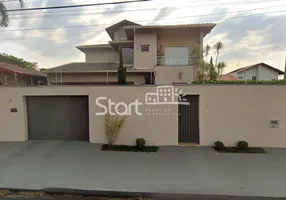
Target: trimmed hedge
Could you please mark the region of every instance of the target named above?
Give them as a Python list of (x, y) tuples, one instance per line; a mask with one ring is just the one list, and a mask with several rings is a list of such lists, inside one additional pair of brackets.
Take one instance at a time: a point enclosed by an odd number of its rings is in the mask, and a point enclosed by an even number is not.
[(225, 146), (224, 146), (223, 142), (220, 141), (216, 141), (215, 144), (215, 148), (218, 150), (224, 150)]
[(280, 85), (284, 84), (284, 80), (279, 80), (263, 81), (255, 81), (251, 80), (245, 81), (241, 80), (233, 81), (227, 81), (219, 80), (215, 81), (209, 80), (205, 80), (203, 81), (193, 81), (192, 84), (260, 84), (264, 85), (262, 84), (269, 85)]
[(157, 152), (159, 148), (160, 147), (154, 146), (145, 146), (142, 148), (136, 146), (120, 145), (114, 145), (104, 144), (101, 149), (101, 150), (106, 151), (122, 151), (139, 152)]
[(146, 143), (145, 139), (141, 138), (137, 138), (136, 141), (136, 146), (140, 148), (144, 148), (146, 144)]
[(237, 147), (242, 150), (247, 150), (248, 146), (248, 143), (245, 141), (240, 141), (237, 143)]
[(259, 147), (248, 147), (247, 149), (243, 150), (237, 147), (226, 147), (222, 150), (217, 149), (214, 147), (215, 150), (220, 153), (245, 153), (256, 154), (260, 154), (267, 153), (263, 148)]

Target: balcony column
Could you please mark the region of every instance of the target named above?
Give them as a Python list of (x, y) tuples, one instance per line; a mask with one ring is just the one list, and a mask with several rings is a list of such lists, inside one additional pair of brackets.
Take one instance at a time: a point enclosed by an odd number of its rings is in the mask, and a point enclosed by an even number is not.
[(203, 42), (204, 34), (203, 36), (203, 31), (201, 28), (200, 33), (200, 52), (202, 52), (203, 48)]

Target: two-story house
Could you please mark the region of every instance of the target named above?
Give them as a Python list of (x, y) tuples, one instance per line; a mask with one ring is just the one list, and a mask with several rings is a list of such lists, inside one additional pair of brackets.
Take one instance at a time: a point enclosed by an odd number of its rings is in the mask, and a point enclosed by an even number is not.
[(190, 83), (195, 79), (195, 63), (198, 57), (194, 50), (198, 47), (203, 49), (203, 39), (215, 26), (215, 24), (196, 24), (174, 25), (149, 25), (143, 26), (127, 20), (124, 20), (105, 29), (111, 39), (107, 44), (83, 45), (76, 47), (85, 54), (85, 62), (79, 63), (73, 63), (67, 64), (50, 69), (44, 72), (48, 75), (49, 83), (55, 85), (94, 85), (117, 84), (118, 51), (121, 46), (123, 55), (123, 61), (127, 70), (127, 83), (132, 85), (151, 84), (159, 84)]
[(240, 80), (255, 80), (253, 81), (260, 80), (278, 80), (278, 76), (284, 74), (284, 72), (267, 64), (263, 63), (259, 63), (257, 64), (256, 64), (248, 66), (232, 71), (227, 74), (229, 74), (239, 79)]

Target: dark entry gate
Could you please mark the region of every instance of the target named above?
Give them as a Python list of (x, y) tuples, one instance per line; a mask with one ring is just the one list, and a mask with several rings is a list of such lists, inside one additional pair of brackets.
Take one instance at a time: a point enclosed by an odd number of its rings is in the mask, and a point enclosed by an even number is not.
[(183, 97), (183, 98), (187, 100), (190, 104), (191, 105), (179, 105), (179, 114), (178, 118), (179, 126), (179, 137), (178, 139), (179, 143), (194, 143), (199, 144), (199, 95), (187, 95)]
[(88, 96), (34, 96), (32, 97), (26, 97), (27, 104), (28, 126), (28, 140), (55, 140), (78, 141), (89, 141), (89, 127), (88, 104)]

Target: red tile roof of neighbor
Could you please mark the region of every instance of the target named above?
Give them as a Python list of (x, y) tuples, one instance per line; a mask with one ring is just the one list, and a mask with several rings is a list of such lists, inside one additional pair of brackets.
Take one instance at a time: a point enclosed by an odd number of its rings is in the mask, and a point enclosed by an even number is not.
[(234, 80), (232, 81), (238, 80), (239, 80), (239, 79), (235, 77), (230, 74), (226, 74), (224, 75), (219, 75), (217, 79), (218, 80), (227, 81), (231, 81)]
[(20, 67), (17, 65), (10, 64), (6, 63), (0, 62), (0, 72), (3, 71), (1, 72), (6, 72), (12, 74), (17, 74), (17, 76), (22, 76), (26, 75), (31, 76), (45, 76), (43, 77), (47, 76), (43, 73), (41, 73), (41, 72), (34, 69), (29, 69)]

